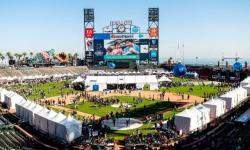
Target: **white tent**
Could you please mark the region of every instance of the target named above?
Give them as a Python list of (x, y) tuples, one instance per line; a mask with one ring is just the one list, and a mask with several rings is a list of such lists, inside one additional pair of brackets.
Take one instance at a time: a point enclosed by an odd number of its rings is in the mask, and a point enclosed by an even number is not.
[(16, 93), (11, 91), (11, 92), (6, 93), (4, 98), (4, 102), (7, 106), (7, 107), (11, 109), (15, 109), (15, 104), (21, 102), (24, 98)]
[(46, 118), (44, 118), (41, 116), (47, 115), (49, 111), (48, 109), (44, 108), (42, 110), (35, 113), (34, 112), (35, 122), (35, 127), (39, 130), (45, 132), (47, 132), (47, 122)]
[(73, 81), (71, 82), (74, 83), (78, 83), (86, 81), (80, 76), (79, 76)]
[(158, 88), (158, 82), (155, 75), (141, 75), (135, 76), (137, 75), (130, 75), (126, 76), (122, 75), (124, 76), (87, 76), (85, 83), (86, 90), (89, 91), (93, 90), (94, 88), (92, 87), (97, 86), (98, 86), (98, 90), (101, 91), (105, 90), (106, 89), (108, 84), (114, 85), (118, 85), (125, 84), (123, 85), (130, 84), (134, 84), (137, 86), (135, 87), (141, 89), (143, 88), (145, 84), (149, 84), (150, 88), (150, 90), (157, 90)]
[(244, 100), (247, 96), (247, 90), (245, 88), (239, 87), (235, 89), (234, 92), (236, 93), (237, 97), (237, 102), (239, 103)]
[(66, 118), (58, 123), (62, 125), (57, 126), (56, 130), (57, 136), (62, 138), (69, 142), (73, 141), (75, 139), (81, 136), (82, 130), (82, 126), (81, 122), (78, 121), (69, 116)]
[(16, 105), (16, 115), (19, 119), (21, 117), (21, 113), (22, 105), (26, 103), (26, 100), (24, 99), (18, 103), (14, 104)]
[(190, 133), (188, 132), (193, 131), (197, 129), (197, 114), (195, 114), (191, 111), (189, 109), (185, 109), (185, 110), (175, 115), (174, 120), (175, 125), (178, 131), (180, 131), (182, 133)]
[(250, 77), (247, 77), (247, 78), (243, 80), (240, 84), (242, 86), (246, 86), (244, 85), (250, 84)]
[(3, 104), (5, 97), (5, 95), (10, 91), (8, 91), (4, 89), (0, 88), (0, 102), (2, 102)]
[(200, 119), (201, 121), (201, 126), (199, 127), (202, 127), (208, 123), (210, 122), (210, 109), (200, 104), (194, 107), (199, 111), (200, 111), (201, 115), (202, 114)]
[(43, 107), (37, 104), (34, 104), (33, 102), (33, 104), (27, 107), (26, 110), (28, 113), (27, 112), (28, 116), (28, 123), (31, 125), (35, 125), (34, 120), (34, 113), (37, 112), (41, 111), (43, 108)]
[(247, 95), (250, 95), (250, 84), (248, 84), (242, 87), (247, 90)]
[(233, 92), (231, 91), (227, 93), (220, 96), (221, 99), (226, 101), (226, 108), (229, 110), (233, 108), (237, 105), (237, 95)]
[[(51, 120), (48, 122), (49, 130), (49, 134), (52, 136), (59, 136), (57, 137), (62, 138), (64, 137), (59, 137), (60, 134), (58, 134), (61, 132), (56, 130), (56, 129), (61, 127), (58, 126), (62, 125), (58, 123), (60, 122), (67, 118), (67, 117), (60, 112), (54, 117), (49, 119)], [(58, 131), (59, 133), (57, 133)]]
[(158, 90), (158, 83), (157, 79), (155, 75), (147, 75), (149, 76), (145, 76), (146, 82), (146, 84), (149, 84), (150, 88), (150, 90)]
[(158, 82), (172, 82), (172, 80), (171, 80), (164, 75), (162, 77), (158, 79)]
[(31, 109), (35, 107), (36, 104), (33, 102), (28, 103), (30, 104), (24, 105), (23, 110), (23, 115), (24, 113), (23, 117), (23, 121), (26, 122), (30, 123), (31, 124), (33, 119), (33, 115), (31, 115), (30, 110), (32, 113), (32, 110)]
[(26, 113), (25, 108), (32, 103), (30, 102), (32, 101), (26, 100), (25, 102), (17, 104), (16, 106), (20, 107), (19, 108), (19, 113), (20, 119), (24, 121), (25, 113)]
[(202, 104), (204, 105), (204, 106), (210, 109), (210, 116), (211, 120), (216, 118), (224, 114), (225, 113), (226, 103), (224, 100), (218, 99), (212, 99)]

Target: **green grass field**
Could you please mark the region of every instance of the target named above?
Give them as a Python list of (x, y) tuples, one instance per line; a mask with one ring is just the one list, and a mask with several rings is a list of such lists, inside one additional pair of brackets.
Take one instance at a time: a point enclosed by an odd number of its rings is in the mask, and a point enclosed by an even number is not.
[(174, 82), (191, 82), (204, 81), (204, 80), (199, 79), (195, 79), (182, 77), (173, 77), (171, 80)]
[[(151, 114), (153, 114), (160, 111), (164, 111), (164, 110), (173, 108), (173, 104), (169, 102), (165, 101), (153, 100), (144, 99), (143, 98), (142, 103), (137, 104), (137, 98), (136, 101), (133, 101), (133, 97), (125, 96), (116, 96), (113, 98), (117, 99), (117, 98), (123, 103), (129, 103), (133, 105), (134, 103), (136, 106), (136, 108), (132, 106), (131, 108), (130, 106), (131, 112), (131, 117), (142, 117)], [(85, 101), (83, 105), (83, 102), (80, 102), (77, 109), (79, 111), (91, 114), (94, 114), (98, 116), (104, 116), (108, 113), (113, 112), (118, 112), (125, 111), (125, 109), (117, 108), (115, 108), (109, 105), (108, 106), (100, 105), (93, 103), (94, 102)], [(65, 107), (71, 108), (73, 108), (75, 107), (71, 104)], [(146, 106), (145, 110), (144, 107), (144, 106)]]
[[(160, 91), (162, 91), (163, 93), (163, 91), (176, 93), (180, 92), (181, 93), (193, 95), (203, 97), (205, 97), (204, 93), (208, 94), (206, 95), (213, 94), (218, 94), (219, 92), (219, 91), (218, 87), (210, 85), (204, 85), (206, 86), (200, 85), (196, 85), (192, 86), (182, 86), (166, 88), (161, 88)], [(227, 90), (227, 88), (223, 88), (223, 90)], [(190, 91), (190, 89), (191, 88), (194, 90)]]
[(69, 81), (60, 81), (56, 82), (52, 82), (46, 83), (33, 84), (27, 85), (29, 84), (23, 84), (13, 85), (8, 88), (10, 90), (16, 91), (18, 89), (24, 89), (22, 90), (27, 91), (32, 88), (33, 92), (31, 95), (26, 95), (28, 94), (21, 93), (21, 95), (28, 99), (32, 100), (36, 99), (40, 99), (42, 98), (40, 92), (40, 90), (43, 90), (45, 92), (45, 96), (48, 97), (58, 96), (62, 94), (60, 93), (65, 93), (74, 91), (75, 93), (75, 90), (67, 88), (64, 88), (64, 83), (71, 82)]

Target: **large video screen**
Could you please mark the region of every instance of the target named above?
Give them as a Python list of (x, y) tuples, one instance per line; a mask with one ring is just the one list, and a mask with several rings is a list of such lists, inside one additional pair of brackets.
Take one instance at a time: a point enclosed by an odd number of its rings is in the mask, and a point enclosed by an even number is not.
[[(149, 35), (147, 34), (117, 34), (99, 33), (95, 33), (94, 38), (94, 58), (96, 61), (121, 60), (146, 60), (150, 59), (151, 55), (150, 50), (151, 49), (149, 45), (152, 44), (151, 38), (149, 41)], [(153, 44), (158, 45), (158, 41), (153, 41)], [(155, 46), (154, 51), (157, 50), (158, 46)], [(158, 57), (156, 56), (154, 55), (154, 57)]]

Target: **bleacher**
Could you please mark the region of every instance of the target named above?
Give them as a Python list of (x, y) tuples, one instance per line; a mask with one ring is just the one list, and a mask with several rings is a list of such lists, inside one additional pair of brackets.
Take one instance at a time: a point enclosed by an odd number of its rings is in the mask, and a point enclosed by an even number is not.
[(28, 138), (24, 135), (20, 133), (17, 129), (14, 128), (14, 126), (6, 125), (1, 125), (0, 128), (0, 149), (22, 149), (32, 147), (32, 142), (30, 142)]
[(78, 67), (72, 66), (68, 66), (70, 67), (52, 67), (34, 68), (21, 68), (17, 69), (13, 68), (4, 69), (0, 69), (0, 77), (12, 77), (16, 76), (20, 77), (22, 76), (39, 75), (47, 75), (51, 76), (55, 74), (65, 74), (69, 73), (75, 75), (79, 75), (80, 73), (88, 71), (88, 68), (85, 66), (76, 66)]

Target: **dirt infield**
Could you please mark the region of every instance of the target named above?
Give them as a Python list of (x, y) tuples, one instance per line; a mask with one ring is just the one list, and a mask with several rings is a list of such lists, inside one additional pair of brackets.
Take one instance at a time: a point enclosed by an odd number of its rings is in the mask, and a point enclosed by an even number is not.
[[(130, 94), (127, 90), (125, 94), (124, 90), (122, 93), (112, 91), (104, 92), (97, 92), (89, 91), (88, 94), (92, 96), (99, 96), (104, 98), (108, 97), (117, 96), (128, 96), (139, 97), (140, 94), (141, 96), (141, 97), (150, 99), (154, 98), (155, 99), (160, 99), (160, 96), (161, 92), (155, 91), (131, 91), (131, 93)], [(172, 93), (166, 92), (163, 100), (166, 101), (170, 100), (168, 101), (175, 103), (181, 103), (186, 104), (181, 107), (185, 107), (190, 106), (196, 103), (200, 103), (204, 101), (204, 98), (197, 96), (190, 95), (189, 100), (187, 95), (184, 94), (184, 99), (182, 99), (182, 95), (179, 95), (175, 93)], [(70, 95), (66, 96), (66, 95), (62, 97), (60, 96), (58, 96), (47, 98), (47, 100), (53, 100), (57, 101), (60, 100), (65, 101), (65, 103), (66, 105), (71, 104), (73, 103), (73, 99), (79, 95)], [(53, 105), (55, 106), (50, 106), (53, 108), (63, 110), (67, 112), (71, 112), (74, 110), (65, 107), (63, 106)], [(88, 117), (92, 117), (92, 115), (90, 114), (78, 111), (77, 110), (77, 114), (81, 116)], [(95, 116), (95, 119), (99, 119), (100, 118), (99, 116)]]
[[(105, 98), (105, 97), (118, 96), (130, 96), (139, 97), (140, 94), (142, 96), (140, 97), (147, 98), (152, 99), (152, 98), (156, 99), (160, 99), (160, 96), (161, 92), (157, 91), (131, 91), (131, 93), (128, 92), (128, 91), (125, 93), (120, 93), (112, 91), (110, 92), (91, 92), (93, 91), (87, 93), (93, 96), (95, 95), (98, 96)], [(182, 99), (182, 95), (179, 95), (175, 93), (166, 92), (163, 100), (166, 101), (168, 101), (168, 98), (170, 102), (181, 102), (191, 104), (191, 105), (195, 103), (200, 103), (204, 101), (204, 98), (197, 96), (190, 95), (189, 99), (188, 100), (188, 95), (184, 94), (184, 99)]]

